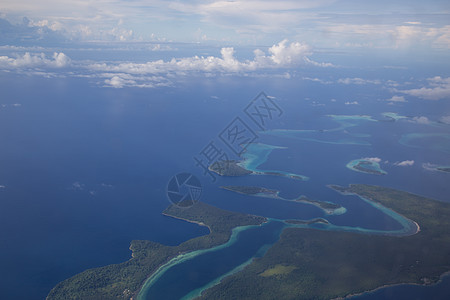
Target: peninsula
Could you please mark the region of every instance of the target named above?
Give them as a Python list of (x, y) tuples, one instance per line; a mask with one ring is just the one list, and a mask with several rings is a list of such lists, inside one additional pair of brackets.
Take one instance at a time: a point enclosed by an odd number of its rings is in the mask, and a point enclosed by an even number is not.
[(132, 258), (126, 262), (87, 270), (61, 282), (53, 288), (47, 296), (46, 300), (59, 299), (129, 299), (136, 296), (147, 278), (161, 266), (179, 255), (196, 250), (209, 248), (226, 243), (230, 237), (233, 228), (241, 226), (262, 224), (267, 220), (262, 217), (226, 211), (204, 203), (199, 202), (188, 208), (181, 208), (173, 205), (168, 207), (163, 213), (165, 216), (181, 219), (210, 228), (210, 233), (187, 241), (177, 246), (168, 246), (149, 241), (135, 240), (131, 242)]
[(303, 195), (298, 198), (294, 199), (286, 199), (280, 196), (279, 195), (279, 191), (277, 190), (268, 189), (264, 187), (250, 186), (220, 186), (220, 188), (242, 194), (259, 197), (279, 199), (279, 200), (288, 201), (313, 205), (323, 210), (327, 215), (342, 214), (346, 212), (345, 208), (337, 204), (331, 202), (314, 200), (310, 199)]

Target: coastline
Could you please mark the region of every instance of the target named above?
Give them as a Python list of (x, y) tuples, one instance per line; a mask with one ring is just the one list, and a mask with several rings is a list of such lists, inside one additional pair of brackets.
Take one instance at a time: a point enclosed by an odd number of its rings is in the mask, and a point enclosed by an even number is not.
[[(308, 199), (306, 196), (302, 195), (300, 197), (293, 199), (287, 199), (280, 196), (280, 191), (267, 189), (263, 187), (237, 186), (220, 186), (219, 188), (240, 194), (248, 196), (259, 197), (264, 198), (275, 199), (283, 201), (298, 203), (309, 205), (313, 205), (321, 210), (327, 215), (341, 215), (346, 213), (347, 209), (341, 206), (334, 208), (329, 208), (323, 206), (329, 204), (335, 204), (330, 202), (324, 201), (320, 201)], [(258, 188), (262, 190), (262, 191), (254, 193), (248, 193), (237, 188), (241, 188), (246, 188), (244, 187), (254, 188)]]
[[(414, 235), (420, 232), (420, 226), (417, 222), (390, 208), (385, 206), (381, 203), (369, 198), (367, 198), (357, 193), (348, 191), (349, 188), (344, 188), (344, 191), (337, 189), (336, 186), (330, 184), (326, 186), (332, 189), (337, 192), (343, 195), (354, 195), (373, 206), (375, 208), (380, 210), (393, 218), (402, 225), (405, 231), (409, 226), (403, 222), (408, 222), (410, 226), (412, 223), (416, 229), (408, 235)], [(402, 219), (396, 218), (396, 216), (402, 217)], [(351, 187), (353, 185), (350, 185), (350, 189)]]
[(267, 219), (264, 223), (256, 225), (245, 225), (236, 227), (232, 229), (232, 232), (228, 240), (224, 243), (219, 245), (204, 249), (193, 250), (193, 251), (182, 253), (172, 258), (167, 262), (158, 267), (158, 269), (149, 276), (145, 281), (139, 290), (136, 295), (136, 300), (145, 300), (146, 294), (147, 293), (146, 289), (148, 288), (157, 280), (169, 269), (173, 266), (177, 264), (194, 258), (199, 255), (210, 252), (219, 250), (223, 248), (227, 247), (236, 242), (237, 239), (240, 232), (244, 231), (253, 227), (261, 226), (269, 222)]
[(208, 225), (202, 222), (196, 221), (191, 220), (180, 217), (175, 216), (168, 214), (164, 212), (160, 213), (165, 216), (180, 220), (186, 221), (187, 222), (196, 224), (200, 226), (203, 226), (208, 228), (209, 232), (208, 234), (212, 233), (211, 227)]
[(409, 285), (414, 286), (421, 286), (425, 287), (430, 286), (435, 286), (443, 282), (443, 277), (450, 276), (450, 271), (447, 271), (442, 274), (441, 274), (439, 278), (436, 282), (419, 284), (421, 283), (403, 283), (389, 284), (378, 287), (374, 289), (361, 292), (360, 293), (350, 294), (344, 297), (339, 297), (331, 299), (329, 300), (337, 300), (352, 299), (352, 298), (361, 296), (367, 294), (376, 292), (383, 289), (388, 288), (399, 286)]

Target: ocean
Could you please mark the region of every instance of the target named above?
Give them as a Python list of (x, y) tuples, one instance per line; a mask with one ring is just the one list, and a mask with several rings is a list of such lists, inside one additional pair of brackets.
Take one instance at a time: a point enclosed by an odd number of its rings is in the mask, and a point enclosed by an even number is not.
[[(307, 84), (301, 79), (227, 77), (186, 79), (175, 87), (163, 87), (152, 89), (127, 88), (117, 89), (100, 87), (88, 78), (52, 78), (2, 73), (0, 83), (0, 186), (0, 249), (0, 288), (5, 299), (43, 299), (57, 283), (86, 269), (124, 261), (130, 258), (129, 242), (135, 239), (146, 239), (170, 245), (176, 245), (193, 237), (207, 234), (207, 229), (193, 224), (162, 216), (161, 212), (170, 204), (166, 196), (166, 186), (172, 176), (181, 172), (190, 172), (199, 178), (203, 187), (202, 201), (224, 209), (260, 215), (278, 219), (324, 217), (323, 212), (314, 206), (246, 196), (219, 189), (219, 185), (256, 185), (279, 190), (284, 199), (305, 195), (311, 199), (334, 202), (347, 207), (347, 214), (327, 217), (333, 224), (385, 230), (397, 229), (399, 224), (356, 197), (343, 196), (328, 188), (327, 184), (367, 183), (396, 188), (444, 201), (449, 201), (448, 174), (423, 168), (423, 164), (450, 165), (445, 135), (450, 131), (442, 124), (422, 125), (407, 121), (387, 122), (352, 120), (354, 126), (339, 131), (309, 134), (296, 132), (293, 138), (270, 133), (271, 129), (310, 130), (332, 130), (343, 125), (328, 115), (369, 115), (375, 120), (384, 119), (381, 113), (392, 111), (405, 116), (428, 115), (430, 119), (439, 115), (442, 107), (435, 103), (425, 106), (392, 107), (380, 101), (380, 92), (375, 88), (332, 86), (327, 90), (314, 83)], [(286, 148), (273, 150), (268, 159), (258, 167), (265, 170), (278, 170), (308, 176), (308, 181), (261, 175), (241, 178), (217, 178), (215, 182), (193, 160), (212, 140), (231, 153), (220, 140), (219, 135), (235, 117), (241, 118), (257, 134), (257, 141)], [(275, 98), (283, 113), (268, 124), (268, 128), (263, 133), (246, 115), (243, 108), (262, 91)], [(382, 176), (355, 172), (345, 167), (352, 159), (379, 158), (381, 168), (389, 174)], [(437, 287), (419, 287), (427, 295), (450, 293), (441, 283)], [(425, 139), (417, 138), (406, 145), (398, 143), (404, 134), (425, 133)], [(391, 293), (415, 293), (417, 286), (402, 286)], [(414, 159), (413, 166), (399, 167), (394, 163)], [(362, 105), (344, 105), (343, 101), (356, 98)], [(443, 133), (445, 138), (428, 135), (435, 132)], [(354, 140), (367, 142), (371, 145), (353, 144)], [(240, 258), (247, 259), (253, 255), (247, 253)], [(370, 294), (360, 299), (374, 299)]]

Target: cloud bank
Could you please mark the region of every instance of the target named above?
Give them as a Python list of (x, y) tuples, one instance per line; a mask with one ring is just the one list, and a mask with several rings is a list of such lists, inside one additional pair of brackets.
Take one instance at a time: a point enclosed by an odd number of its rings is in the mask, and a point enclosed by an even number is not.
[[(334, 0), (279, 0), (275, 2), (268, 0), (229, 1), (219, 0), (202, 1), (156, 0), (101, 0), (97, 1), (83, 0), (17, 0), (2, 2), (2, 11), (16, 19), (25, 16), (31, 19), (25, 24), (27, 28), (15, 28), (16, 32), (31, 32), (36, 39), (57, 34), (70, 40), (130, 41), (134, 39), (151, 37), (154, 29), (170, 40), (194, 42), (198, 35), (201, 38), (249, 43), (258, 43), (270, 41), (280, 36), (286, 36), (292, 39), (299, 37), (319, 47), (357, 47), (374, 48), (383, 47), (391, 49), (426, 45), (433, 48), (450, 49), (450, 32), (448, 7), (443, 7), (442, 0), (427, 1), (426, 6), (421, 0), (399, 1), (391, 1), (388, 6), (384, 1), (368, 2), (357, 0), (338, 1)], [(197, 29), (203, 32), (196, 35)]]
[(296, 42), (288, 44), (288, 40), (284, 40), (268, 49), (269, 55), (257, 48), (254, 52), (254, 59), (250, 60), (240, 61), (235, 58), (235, 52), (233, 47), (227, 47), (220, 49), (221, 57), (212, 56), (202, 57), (197, 56), (184, 58), (174, 58), (168, 61), (159, 60), (142, 63), (126, 63), (112, 64), (102, 63), (90, 64), (89, 68), (96, 71), (124, 73), (131, 74), (154, 74), (170, 72), (208, 72), (235, 73), (253, 71), (264, 69), (287, 68), (294, 68), (303, 64), (316, 65), (322, 64), (314, 62), (308, 58), (312, 53), (309, 46)]
[(289, 78), (288, 70), (294, 70), (303, 66), (322, 67), (332, 66), (331, 64), (315, 62), (308, 57), (312, 55), (312, 50), (308, 45), (297, 42), (289, 43), (286, 39), (268, 48), (267, 53), (259, 49), (254, 50), (254, 58), (250, 60), (240, 60), (236, 58), (234, 47), (225, 47), (220, 50), (220, 56), (197, 56), (178, 58), (174, 58), (167, 60), (155, 60), (142, 63), (130, 62), (106, 62), (74, 61), (62, 52), (56, 52), (51, 56), (41, 53), (26, 53), (12, 57), (6, 56), (0, 56), (0, 69), (22, 71), (43, 75), (44, 69), (50, 69), (55, 73), (59, 68), (62, 72), (68, 71), (66, 75), (71, 75), (83, 77), (99, 78), (102, 84), (110, 87), (121, 88), (126, 86), (143, 87), (151, 87), (169, 85), (171, 80), (177, 76), (183, 76), (197, 74), (208, 76), (226, 74), (254, 74), (262, 70), (272, 71), (272, 73), (282, 72), (284, 77)]
[(379, 80), (371, 80), (359, 78), (342, 78), (338, 80), (338, 83), (349, 85), (350, 84), (360, 85), (371, 84), (381, 84), (381, 81)]
[(61, 68), (69, 66), (71, 62), (70, 58), (63, 53), (59, 53), (55, 52), (52, 57), (53, 58), (48, 58), (44, 53), (36, 54), (31, 54), (27, 52), (21, 56), (14, 58), (6, 56), (0, 56), (0, 69), (7, 69), (30, 68), (40, 67), (55, 68)]
[(439, 122), (450, 125), (450, 116), (444, 116), (440, 118), (439, 121)]
[(400, 90), (399, 92), (427, 100), (433, 100), (450, 99), (450, 77), (444, 78), (438, 76), (428, 79), (428, 86), (417, 89), (404, 90)]
[(413, 117), (410, 121), (414, 123), (421, 124), (430, 124), (430, 120), (427, 117), (423, 116), (415, 116), (417, 117)]

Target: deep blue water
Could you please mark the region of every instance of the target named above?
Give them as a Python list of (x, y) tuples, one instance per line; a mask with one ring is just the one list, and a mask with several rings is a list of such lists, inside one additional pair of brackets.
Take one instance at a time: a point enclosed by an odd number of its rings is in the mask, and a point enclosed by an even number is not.
[[(369, 114), (375, 117), (393, 108), (370, 98), (377, 90), (358, 87), (349, 91), (348, 87), (332, 86), (327, 90), (318, 85), (292, 80), (224, 77), (198, 80), (194, 78), (174, 88), (146, 89), (116, 89), (100, 88), (87, 79), (49, 79), (19, 75), (1, 74), (0, 102), (7, 107), (0, 107), (0, 184), (5, 186), (0, 192), (0, 288), (5, 299), (42, 299), (55, 284), (85, 269), (125, 261), (130, 257), (129, 244), (132, 239), (147, 239), (175, 246), (187, 239), (207, 233), (205, 228), (161, 215), (168, 202), (164, 192), (170, 177), (180, 172), (191, 172), (200, 178), (204, 188), (202, 201), (227, 209), (278, 218), (308, 218), (324, 216), (322, 211), (313, 206), (240, 195), (219, 189), (219, 185), (237, 185), (235, 178), (220, 178), (214, 183), (195, 166), (193, 158), (236, 116), (245, 117), (241, 110), (262, 90), (277, 97), (284, 112), (283, 116), (271, 123), (272, 128), (291, 129), (325, 129), (337, 127), (336, 123), (324, 116), (328, 114)], [(267, 176), (251, 176), (239, 179), (239, 185), (258, 185), (280, 190), (283, 198), (293, 198), (303, 194), (312, 199), (336, 202), (349, 209), (345, 215), (328, 217), (336, 225), (362, 226), (368, 228), (395, 229), (398, 224), (354, 196), (343, 196), (325, 187), (326, 184), (370, 183), (397, 188), (446, 201), (450, 192), (448, 174), (422, 169), (422, 163), (450, 164), (447, 152), (398, 145), (398, 140), (404, 132), (433, 132), (437, 129), (406, 123), (361, 122), (358, 127), (347, 129), (353, 133), (371, 133), (372, 146), (338, 145), (325, 144), (262, 135), (259, 141), (289, 148), (274, 151), (260, 169), (276, 169), (309, 176), (310, 180), (305, 182)], [(379, 164), (389, 175), (381, 176), (357, 173), (344, 167), (349, 161), (364, 157), (379, 157), (390, 162), (415, 159), (415, 164), (408, 168), (395, 167), (391, 164)], [(425, 106), (412, 104), (398, 113), (405, 115), (438, 115), (441, 109), (435, 102)], [(345, 100), (349, 92), (365, 105), (350, 107), (328, 101), (333, 98)], [(311, 99), (324, 102), (327, 106), (312, 106)], [(433, 295), (433, 289), (426, 287), (424, 291)], [(9, 105), (20, 102), (20, 108)]]

